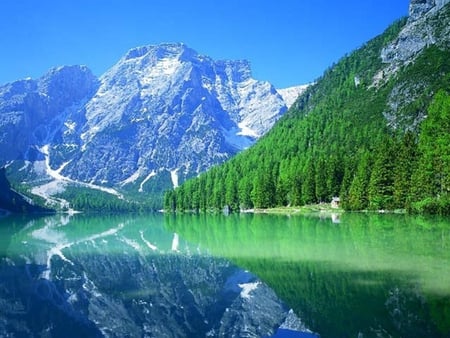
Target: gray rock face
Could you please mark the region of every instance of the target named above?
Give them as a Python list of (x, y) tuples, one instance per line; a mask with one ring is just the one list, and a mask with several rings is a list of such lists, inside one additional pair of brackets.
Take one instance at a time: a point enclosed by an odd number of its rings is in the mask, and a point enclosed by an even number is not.
[(444, 8), (450, 1), (450, 0), (435, 1), (433, 0), (412, 0), (410, 7), (410, 15), (405, 25), (397, 37), (385, 47), (383, 48), (380, 56), (383, 62), (386, 66), (374, 77), (373, 85), (377, 86), (380, 83), (382, 83), (396, 73), (401, 67), (410, 64), (427, 46), (436, 45), (441, 48), (448, 48), (448, 37), (450, 33), (450, 28), (448, 24), (449, 18), (449, 7)]
[(164, 188), (175, 186), (186, 178), (197, 174), (248, 147), (269, 130), (287, 109), (284, 100), (270, 83), (256, 80), (251, 77), (250, 64), (246, 61), (217, 61), (199, 54), (183, 44), (163, 44), (132, 49), (98, 80), (84, 67), (64, 67), (52, 70), (41, 79), (20, 81), (0, 87), (0, 145), (10, 150), (0, 156), (0, 166), (17, 159), (32, 161), (47, 159), (47, 173), (54, 178), (65, 177), (67, 181), (82, 182), (141, 192), (154, 190), (155, 184)]
[(50, 141), (64, 121), (69, 109), (79, 104), (87, 97), (93, 94), (98, 85), (98, 81), (88, 68), (83, 66), (67, 66), (53, 69), (38, 80), (22, 80), (0, 87), (0, 146), (2, 150), (0, 157), (0, 166), (10, 161), (18, 159), (34, 160), (42, 157), (35, 149)]
[[(375, 84), (388, 79), (395, 74), (401, 67), (406, 66), (414, 62), (419, 55), (428, 47), (433, 46), (443, 50), (448, 50), (450, 47), (449, 43), (450, 29), (450, 9), (449, 0), (441, 1), (411, 1), (411, 15), (406, 24), (401, 31), (398, 37), (382, 50), (381, 57), (386, 66), (374, 79)], [(405, 118), (399, 111), (399, 106), (405, 106), (414, 101), (421, 95), (426, 92), (429, 85), (426, 79), (422, 78), (421, 81), (398, 81), (390, 94), (387, 108), (384, 114), (390, 126), (395, 129), (399, 126), (407, 126), (407, 129), (415, 129), (426, 116), (426, 111), (417, 111), (415, 115), (408, 117), (408, 122)]]
[(446, 0), (411, 0), (410, 2), (409, 13), (409, 19), (410, 21), (414, 21), (420, 18), (426, 13), (433, 9), (437, 10), (441, 8), (450, 1)]
[(412, 0), (410, 7), (410, 15), (407, 23), (397, 38), (385, 48), (383, 50), (381, 55), (383, 62), (391, 66), (387, 73), (395, 71), (401, 62), (403, 64), (412, 62), (417, 54), (421, 52), (426, 47), (433, 44), (447, 43), (447, 37), (450, 32), (450, 28), (445, 25), (440, 29), (440, 25), (433, 21), (439, 20), (439, 15), (446, 11), (440, 11), (450, 0), (435, 1), (433, 0)]

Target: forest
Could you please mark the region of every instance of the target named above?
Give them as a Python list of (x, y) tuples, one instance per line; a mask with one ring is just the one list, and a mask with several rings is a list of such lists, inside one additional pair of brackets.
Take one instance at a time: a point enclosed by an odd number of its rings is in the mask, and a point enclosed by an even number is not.
[(54, 211), (44, 206), (39, 205), (26, 196), (26, 195), (12, 189), (11, 185), (7, 178), (5, 168), (0, 168), (0, 218), (5, 212), (7, 213), (11, 212), (18, 213), (50, 213)]
[[(222, 165), (217, 166), (165, 194), (164, 209), (174, 211), (200, 211), (221, 210), (225, 205), (234, 211), (246, 209), (285, 206), (299, 206), (324, 202), (329, 203), (333, 197), (340, 197), (342, 207), (347, 210), (405, 210), (414, 213), (450, 214), (450, 53), (448, 49), (430, 45), (411, 63), (402, 67), (393, 76), (384, 76), (380, 50), (396, 37), (406, 21), (401, 19), (383, 33), (332, 66), (298, 99), (294, 105), (272, 129), (253, 146)], [(375, 84), (374, 78), (380, 74), (382, 80)]]

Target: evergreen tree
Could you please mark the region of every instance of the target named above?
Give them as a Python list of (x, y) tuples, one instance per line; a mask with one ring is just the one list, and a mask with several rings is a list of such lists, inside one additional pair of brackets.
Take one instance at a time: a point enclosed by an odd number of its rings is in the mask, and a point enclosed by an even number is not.
[(175, 211), (176, 209), (176, 202), (175, 195), (176, 197), (176, 192), (172, 190), (170, 190), (166, 192), (164, 196), (164, 209), (168, 211)]
[(349, 158), (346, 158), (344, 162), (344, 172), (341, 186), (340, 190), (339, 195), (341, 199), (341, 204), (342, 208), (347, 209), (352, 209), (349, 203), (349, 193), (354, 176), (355, 169), (353, 165), (352, 166), (353, 160)]
[(371, 160), (370, 153), (366, 151), (363, 151), (354, 177), (350, 186), (347, 200), (345, 204), (349, 210), (362, 210), (368, 208), (368, 198), (367, 191), (368, 185), (370, 178), (371, 164)]
[(326, 164), (326, 182), (328, 194), (328, 199), (331, 199), (332, 197), (339, 196), (342, 182), (344, 177), (344, 173), (342, 159), (337, 156), (339, 155), (332, 154)]
[(212, 204), (214, 209), (218, 209), (221, 210), (225, 205), (225, 181), (224, 177), (223, 170), (217, 170), (214, 180), (213, 186), (212, 199)]
[(400, 142), (396, 160), (395, 161), (394, 180), (393, 205), (394, 208), (404, 208), (407, 206), (411, 185), (411, 177), (416, 165), (416, 156), (417, 148), (416, 139), (413, 133), (409, 131), (402, 138)]
[(428, 110), (428, 117), (422, 124), (418, 148), (419, 156), (418, 165), (413, 175), (412, 181), (411, 198), (412, 201), (421, 201), (427, 199), (438, 199), (449, 196), (450, 190), (450, 96), (445, 91), (441, 90), (435, 96), (433, 101)]
[(316, 170), (315, 177), (315, 190), (316, 200), (321, 203), (323, 202), (330, 201), (330, 198), (329, 193), (327, 187), (327, 165), (326, 161), (322, 158), (321, 157), (318, 161), (317, 165), (315, 166)]
[(316, 202), (316, 178), (315, 165), (313, 159), (309, 159), (304, 169), (304, 176), (303, 174), (304, 179), (302, 187), (302, 196), (304, 204), (311, 204)]
[(301, 169), (303, 166), (299, 157), (297, 157), (290, 161), (289, 172), (289, 185), (290, 187), (287, 200), (289, 204), (295, 206), (299, 206), (303, 205), (302, 191), (303, 181), (302, 177), (303, 175)]
[(225, 204), (229, 206), (232, 210), (239, 210), (239, 206), (238, 185), (238, 175), (236, 170), (233, 166), (228, 171), (226, 175), (225, 184)]
[(239, 182), (238, 190), (239, 194), (239, 199), (240, 207), (244, 209), (248, 209), (253, 208), (252, 193), (253, 183), (250, 176), (244, 176)]
[(210, 209), (214, 208), (214, 203), (212, 198), (214, 189), (214, 186), (215, 174), (217, 170), (217, 167), (213, 167), (209, 172), (204, 174), (205, 176), (206, 174), (205, 191), (205, 199), (206, 209)]
[(275, 185), (270, 175), (270, 171), (266, 169), (262, 168), (256, 174), (254, 181), (253, 180), (252, 199), (253, 205), (257, 208), (267, 208), (275, 206)]
[(394, 205), (393, 201), (394, 183), (394, 168), (395, 154), (397, 150), (391, 137), (387, 135), (384, 140), (378, 146), (375, 155), (375, 159), (371, 171), (370, 179), (368, 187), (368, 192), (369, 208), (374, 210), (387, 209), (392, 209)]
[(276, 187), (276, 204), (279, 206), (285, 206), (289, 204), (288, 198), (290, 189), (290, 185), (289, 166), (289, 161), (283, 160), (280, 164)]

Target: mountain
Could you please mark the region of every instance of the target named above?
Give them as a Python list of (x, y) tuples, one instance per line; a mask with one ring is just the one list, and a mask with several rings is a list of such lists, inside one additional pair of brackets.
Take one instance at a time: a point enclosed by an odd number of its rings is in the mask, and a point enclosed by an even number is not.
[[(220, 162), (252, 144), (254, 140), (266, 132), (286, 109), (284, 102), (274, 88), (268, 82), (259, 82), (251, 78), (250, 69), (248, 62), (213, 61), (180, 44), (145, 47), (132, 50), (113, 67), (101, 77), (99, 90), (85, 106), (81, 117), (85, 118), (75, 141), (80, 150), (71, 162), (62, 170), (63, 174), (79, 180), (112, 185), (136, 185), (142, 190), (150, 177), (170, 173), (173, 185), (188, 176), (196, 175), (212, 165)], [(79, 117), (75, 116), (71, 122), (78, 125)], [(72, 143), (73, 136), (68, 137)]]
[(226, 205), (235, 210), (242, 208), (264, 208), (278, 206), (293, 206), (331, 201), (333, 197), (340, 197), (344, 209), (361, 210), (407, 209), (414, 212), (450, 213), (450, 136), (448, 127), (450, 120), (450, 10), (449, 1), (415, 0), (410, 3), (410, 16), (391, 25), (384, 33), (368, 42), (332, 66), (300, 96), (290, 109), (265, 136), (252, 147), (221, 166), (215, 167), (197, 179), (191, 180), (165, 196), (165, 207), (169, 209), (220, 209)]
[(13, 184), (44, 198), (50, 203), (68, 207), (64, 200), (69, 195), (76, 195), (72, 189), (87, 189), (126, 200), (136, 196), (161, 195), (163, 191), (222, 162), (247, 148), (268, 131), (288, 109), (282, 97), (270, 83), (252, 79), (249, 61), (217, 61), (202, 55), (183, 44), (162, 44), (132, 49), (110, 69), (98, 79), (84, 66), (56, 67), (38, 80), (22, 80), (0, 87), (0, 145), (5, 151), (0, 156), (0, 166), (8, 166), (8, 175)]
[(307, 85), (302, 85), (290, 87), (282, 89), (278, 89), (279, 94), (281, 95), (288, 108), (290, 108), (294, 103), (299, 96), (304, 93), (306, 89), (311, 85), (309, 84), (305, 84)]
[(43, 157), (36, 148), (48, 143), (59, 130), (71, 109), (75, 109), (94, 93), (98, 85), (95, 76), (85, 66), (73, 66), (69, 67), (54, 68), (38, 80), (27, 79), (4, 85), (0, 87), (0, 145), (3, 151), (0, 157), (0, 167), (15, 160), (28, 160), (33, 161)]

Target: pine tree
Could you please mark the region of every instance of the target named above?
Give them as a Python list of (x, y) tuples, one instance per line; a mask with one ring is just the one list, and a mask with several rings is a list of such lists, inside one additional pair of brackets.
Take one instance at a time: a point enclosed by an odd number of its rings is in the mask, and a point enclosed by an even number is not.
[(164, 209), (168, 211), (175, 211), (176, 209), (176, 201), (175, 196), (176, 192), (172, 190), (169, 190), (165, 193), (164, 198)]
[(240, 208), (247, 209), (253, 208), (253, 203), (251, 198), (252, 194), (253, 183), (250, 177), (251, 176), (243, 176), (245, 177), (241, 178), (238, 184), (238, 188), (239, 198)]
[(450, 96), (445, 91), (441, 90), (435, 96), (433, 101), (428, 110), (428, 118), (422, 123), (418, 149), (419, 156), (417, 169), (415, 171), (412, 179), (411, 200), (416, 202), (426, 199), (439, 198), (450, 195)]
[(239, 210), (239, 206), (238, 185), (238, 175), (236, 169), (232, 166), (228, 171), (226, 175), (225, 184), (225, 204), (229, 206), (233, 211), (238, 210)]
[(327, 165), (326, 161), (322, 158), (320, 158), (317, 163), (315, 167), (316, 171), (315, 176), (315, 190), (316, 200), (321, 203), (322, 202), (329, 201), (330, 199), (329, 193), (327, 187)]
[(303, 165), (299, 157), (295, 157), (290, 161), (288, 170), (289, 190), (287, 197), (288, 204), (294, 206), (299, 206), (303, 205), (302, 190), (303, 181), (302, 180), (302, 169)]
[(337, 156), (339, 155), (332, 154), (328, 160), (326, 166), (326, 182), (328, 193), (328, 198), (333, 198), (331, 197), (339, 196), (342, 182), (344, 177), (344, 167), (342, 161), (343, 160)]
[(408, 208), (408, 198), (411, 187), (411, 178), (416, 166), (416, 156), (417, 148), (416, 139), (412, 132), (407, 132), (402, 138), (399, 144), (395, 162), (394, 178), (393, 207), (396, 208)]
[(262, 167), (257, 171), (255, 178), (253, 182), (252, 197), (252, 202), (256, 208), (267, 208), (275, 206), (275, 185), (270, 174), (272, 172), (266, 168)]
[(302, 187), (302, 196), (304, 204), (311, 204), (316, 202), (316, 178), (315, 165), (313, 159), (309, 159), (305, 166), (303, 175), (304, 179)]
[(280, 164), (276, 187), (276, 204), (279, 206), (285, 206), (289, 204), (288, 198), (290, 189), (290, 185), (289, 166), (289, 161), (283, 160)]
[(362, 210), (368, 207), (368, 201), (367, 190), (370, 178), (371, 166), (371, 161), (370, 152), (364, 151), (361, 156), (358, 165), (356, 172), (349, 189), (347, 201), (345, 203), (348, 209), (353, 210)]
[(382, 142), (378, 146), (375, 155), (374, 163), (372, 167), (368, 189), (369, 208), (374, 210), (387, 209), (393, 209), (394, 175), (394, 168), (395, 154), (397, 150), (391, 137), (387, 135)]

